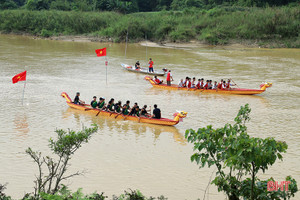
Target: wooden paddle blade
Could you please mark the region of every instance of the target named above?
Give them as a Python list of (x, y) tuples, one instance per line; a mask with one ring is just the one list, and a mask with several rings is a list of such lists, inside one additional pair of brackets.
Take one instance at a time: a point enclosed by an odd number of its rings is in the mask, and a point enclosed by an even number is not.
[(101, 111), (100, 111), (95, 115), (98, 116)]

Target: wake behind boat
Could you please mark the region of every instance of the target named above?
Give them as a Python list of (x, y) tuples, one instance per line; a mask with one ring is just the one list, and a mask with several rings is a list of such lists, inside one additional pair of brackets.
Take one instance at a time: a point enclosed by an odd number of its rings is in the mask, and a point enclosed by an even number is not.
[(140, 73), (145, 74), (160, 76), (164, 76), (165, 75), (167, 71), (166, 69), (160, 70), (154, 70), (154, 72), (148, 72), (150, 71), (146, 68), (143, 68), (135, 69), (135, 67), (130, 65), (124, 64), (122, 62), (121, 66), (126, 70), (132, 72)]
[(73, 103), (71, 99), (68, 95), (67, 93), (63, 92), (60, 95), (66, 99), (66, 102), (71, 108), (95, 114), (95, 116), (101, 115), (102, 116), (109, 117), (113, 119), (120, 119), (134, 121), (140, 123), (145, 123), (152, 124), (169, 126), (173, 126), (179, 123), (180, 119), (184, 118), (187, 116), (187, 112), (178, 112), (174, 114), (174, 118), (172, 119), (162, 118), (158, 119), (145, 117), (141, 117), (126, 115), (116, 113), (98, 109), (97, 108), (93, 108), (88, 104), (77, 104)]
[(196, 92), (224, 94), (229, 94), (246, 95), (250, 95), (259, 94), (265, 91), (266, 89), (267, 88), (273, 86), (271, 85), (273, 84), (268, 82), (260, 85), (260, 89), (250, 89), (238, 88), (218, 89), (205, 89), (189, 88), (189, 89), (186, 87), (178, 87), (178, 85), (174, 84), (173, 83), (170, 87), (166, 84), (157, 84), (151, 77), (147, 76), (146, 75), (145, 80), (149, 81), (152, 86), (158, 88), (172, 90), (186, 90)]

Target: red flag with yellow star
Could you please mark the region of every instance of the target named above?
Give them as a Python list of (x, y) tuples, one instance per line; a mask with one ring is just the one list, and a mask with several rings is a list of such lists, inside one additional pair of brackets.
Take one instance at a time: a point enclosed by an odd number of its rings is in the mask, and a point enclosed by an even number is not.
[(12, 78), (12, 83), (14, 84), (20, 81), (26, 81), (26, 71), (25, 71), (23, 72), (22, 72), (16, 75)]
[(102, 48), (104, 49), (96, 49), (95, 51), (98, 57), (105, 56), (106, 56), (106, 48)]

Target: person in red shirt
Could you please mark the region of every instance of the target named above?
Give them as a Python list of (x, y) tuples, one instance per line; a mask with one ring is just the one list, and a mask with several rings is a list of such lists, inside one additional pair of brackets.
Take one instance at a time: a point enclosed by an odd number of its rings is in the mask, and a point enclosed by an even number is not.
[(148, 65), (149, 63), (149, 72), (153, 72), (152, 73), (154, 72), (153, 68), (153, 64), (154, 64), (152, 60), (152, 58), (150, 58), (149, 61)]
[(191, 78), (188, 78), (186, 84), (187, 89), (190, 89), (192, 85), (191, 80)]
[(200, 89), (201, 81), (201, 79), (198, 79), (198, 81), (195, 87), (198, 89)]
[(223, 84), (221, 85), (221, 89), (224, 90), (226, 89), (226, 81), (223, 81)]
[(173, 77), (172, 76), (171, 71), (170, 69), (167, 75), (166, 82), (167, 80), (167, 85), (170, 86), (171, 86), (171, 81), (173, 81)]
[(226, 85), (226, 88), (229, 89), (231, 85), (232, 86), (235, 86), (237, 84), (231, 84), (231, 80), (229, 78), (228, 81)]
[(156, 83), (157, 84), (162, 84), (164, 82), (156, 77), (158, 76), (154, 76), (154, 80)]
[(208, 89), (209, 84), (209, 80), (207, 80), (206, 83), (203, 88), (206, 89)]
[(221, 80), (218, 84), (217, 88), (220, 89), (222, 89), (223, 79), (221, 79)]

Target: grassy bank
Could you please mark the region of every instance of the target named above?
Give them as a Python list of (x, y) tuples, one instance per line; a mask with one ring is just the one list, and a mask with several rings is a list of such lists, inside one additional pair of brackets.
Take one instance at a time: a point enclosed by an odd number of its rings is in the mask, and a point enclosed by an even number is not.
[(202, 10), (190, 9), (182, 11), (166, 11), (147, 13), (136, 13), (125, 15), (113, 12), (102, 12), (46, 11), (8, 10), (0, 11), (0, 31), (7, 33), (27, 33), (44, 37), (63, 35), (86, 35), (104, 38), (106, 39), (110, 38), (116, 42), (121, 42), (125, 41), (127, 30), (130, 41), (134, 42), (144, 40), (147, 34), (147, 39), (157, 42), (187, 42), (191, 40), (195, 40), (212, 44), (226, 44), (234, 41), (239, 43), (250, 42), (261, 46), (274, 47), (281, 47), (300, 48), (300, 6), (294, 7), (256, 8), (226, 7), (216, 8), (209, 10)]

